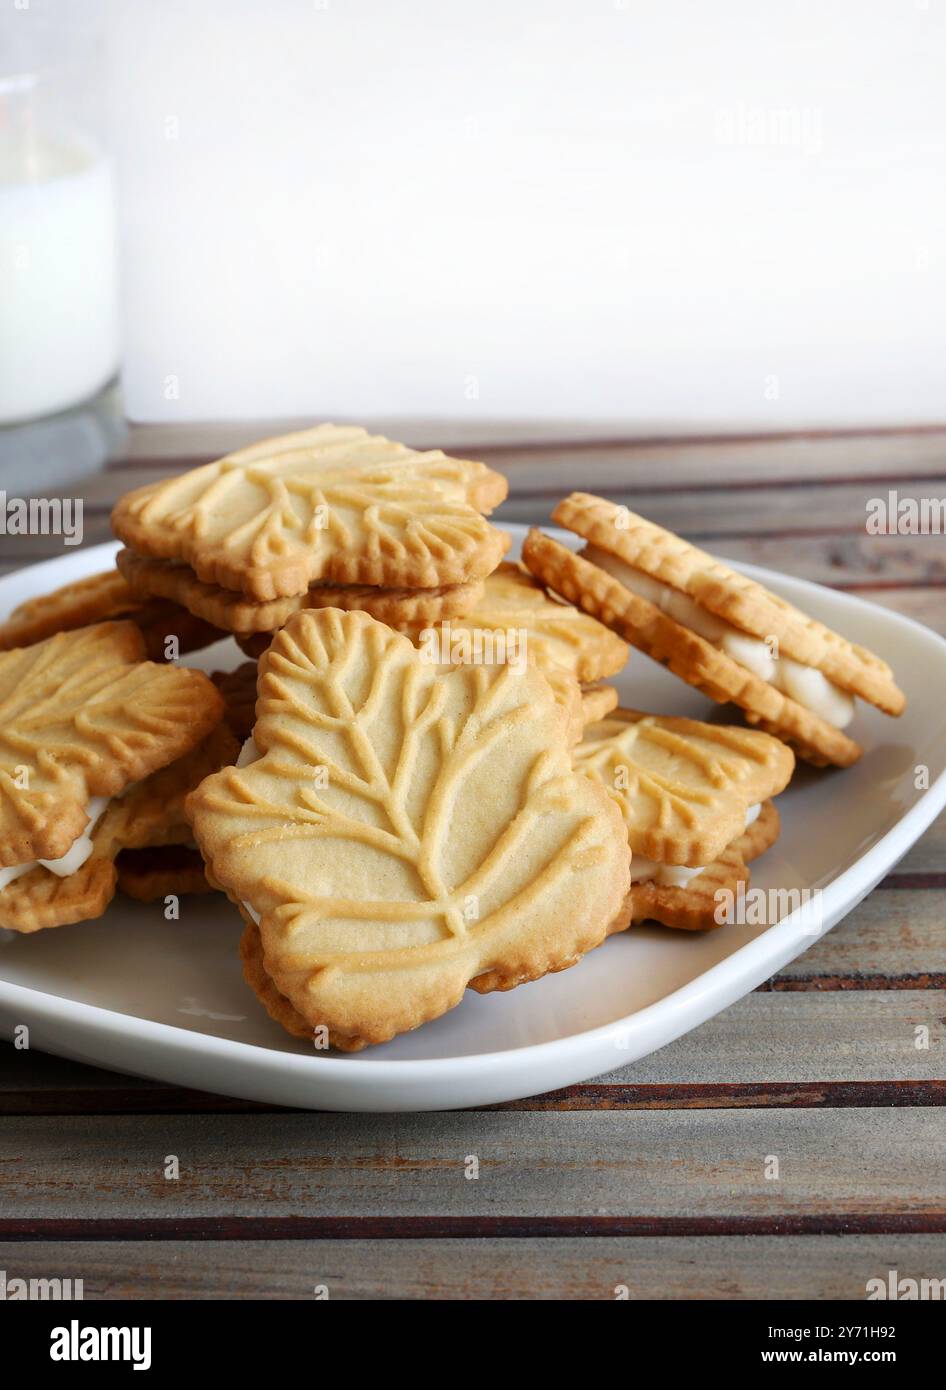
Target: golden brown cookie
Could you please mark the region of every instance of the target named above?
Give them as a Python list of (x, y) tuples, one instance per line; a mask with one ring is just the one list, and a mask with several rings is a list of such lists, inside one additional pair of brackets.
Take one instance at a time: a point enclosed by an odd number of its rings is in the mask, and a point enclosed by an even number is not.
[(228, 672), (214, 672), (211, 678), (224, 699), (226, 708), (224, 717), (228, 726), (241, 745), (250, 737), (255, 719), (258, 665), (256, 660), (251, 660)]
[(62, 857), (87, 824), (86, 805), (92, 797), (121, 795), (125, 788), (192, 749), (220, 719), (224, 702), (203, 672), (145, 662), (143, 638), (132, 622), (101, 624), (61, 634), (34, 645), (0, 654), (0, 865), (17, 865), (40, 858)]
[(190, 843), (192, 835), (185, 809), (186, 798), (208, 775), (236, 761), (242, 745), (223, 718), (193, 750), (130, 787), (124, 795), (111, 802), (93, 838), (101, 852), (117, 853), (120, 848), (149, 848)]
[(154, 559), (125, 549), (118, 553), (117, 563), (130, 588), (144, 599), (151, 595), (174, 602), (198, 620), (241, 638), (261, 638), (260, 651), (270, 642), (272, 633), (282, 627), (293, 613), (309, 608), (336, 607), (349, 611), (364, 611), (394, 627), (415, 620), (426, 622), (465, 615), (476, 603), (483, 591), (483, 581), (479, 579), (432, 589), (380, 588), (375, 586), (316, 583), (301, 595), (257, 603), (240, 594), (200, 580), (187, 565)]
[(558, 542), (534, 529), (527, 538), (522, 551), (526, 563), (546, 584), (618, 632), (634, 646), (666, 666), (673, 673), (718, 703), (732, 702), (741, 707), (747, 720), (791, 745), (807, 761), (816, 765), (850, 766), (864, 751), (855, 741), (754, 674), (692, 630), (681, 625), (648, 600), (633, 593), (604, 570), (577, 555)]
[(653, 921), (670, 928), (691, 931), (711, 930), (722, 924), (716, 911), (724, 894), (736, 898), (748, 888), (751, 876), (748, 864), (767, 850), (778, 838), (780, 827), (779, 813), (771, 801), (765, 801), (757, 819), (710, 864), (683, 888), (654, 882), (633, 883), (622, 910), (611, 929), (612, 933), (644, 921)]
[(259, 925), (265, 973), (310, 1029), (324, 1027), (334, 1045), (348, 1049), (386, 1040), (454, 1008), (471, 982), (478, 988), (509, 988), (571, 964), (602, 939), (622, 904), (629, 883), (627, 839), (619, 810), (605, 790), (572, 770), (565, 723), (547, 680), (532, 669), (462, 665), (444, 674), (424, 662), (408, 639), (363, 614), (324, 608), (294, 615), (261, 659), (255, 740), (260, 760), (208, 777), (188, 800), (188, 815), (211, 876)]
[(572, 673), (562, 668), (550, 668), (542, 672), (551, 687), (555, 700), (564, 714), (567, 730), (568, 744), (572, 746), (580, 743), (585, 727), (586, 721), (581, 687)]
[(111, 515), (114, 533), (138, 554), (187, 563), (202, 581), (240, 592), (260, 603), (305, 593), (315, 581), (400, 588), (436, 588), (484, 577), (496, 567), (510, 542), (482, 517), (506, 497), (507, 481), (481, 463), (454, 459), (437, 450), (418, 452), (356, 427), (323, 425), (291, 435), (267, 440), (186, 473), (140, 488), (121, 499)]
[(581, 683), (594, 682), (622, 671), (629, 657), (628, 645), (611, 630), (571, 604), (551, 597), (544, 587), (520, 564), (505, 562), (486, 578), (482, 596), (462, 621), (446, 614), (450, 623), (392, 622), (418, 645), (431, 627), (444, 631), (446, 640), (456, 645), (493, 632), (522, 633), (520, 644), (531, 662), (543, 670), (558, 668), (570, 671)]
[(136, 597), (122, 575), (116, 570), (87, 577), (20, 604), (0, 626), (0, 651), (32, 645), (56, 634), (108, 621), (127, 619), (133, 620), (143, 634), (148, 658), (161, 662), (166, 659), (166, 640), (169, 635), (176, 636), (178, 654), (198, 649), (220, 639), (225, 633), (198, 618), (176, 603)]
[(131, 786), (121, 797), (112, 800), (91, 833), (91, 854), (75, 872), (61, 877), (39, 864), (0, 891), (0, 925), (23, 933), (70, 924), (102, 916), (118, 887), (126, 888), (130, 896), (151, 900), (145, 894), (155, 889), (153, 896), (208, 890), (199, 853), (191, 850), (188, 857), (195, 855), (203, 886), (195, 886), (199, 878), (176, 852), (183, 849), (192, 836), (184, 812), (185, 797), (211, 772), (235, 760), (240, 746), (224, 724), (218, 724), (195, 750)]
[(235, 760), (240, 746), (222, 723), (191, 753), (133, 785), (121, 798), (112, 800), (91, 833), (91, 851), (88, 859), (74, 872), (62, 877), (39, 864), (0, 891), (0, 925), (24, 933), (71, 924), (103, 915), (118, 886), (131, 896), (147, 901), (171, 893), (209, 891), (199, 851), (191, 849), (183, 854), (192, 833), (183, 811), (185, 798), (209, 773)]
[(583, 688), (577, 681), (572, 673), (562, 668), (549, 667), (540, 670), (552, 688), (554, 696), (565, 716), (570, 746), (580, 742), (587, 727), (604, 717), (618, 705), (618, 693), (613, 687), (603, 686)]
[(201, 893), (213, 891), (206, 879), (202, 856), (192, 841), (192, 834), (185, 810), (186, 798), (206, 776), (237, 761), (246, 734), (234, 732), (241, 726), (241, 717), (234, 709), (234, 683), (224, 681), (218, 686), (227, 704), (223, 721), (189, 754), (132, 787), (120, 802), (112, 802), (95, 837), (96, 853), (114, 855), (118, 876), (118, 887), (129, 896), (147, 902), (173, 894)]
[[(116, 885), (116, 857), (125, 849), (181, 844), (191, 840), (191, 831), (184, 812), (185, 797), (211, 772), (237, 758), (240, 745), (225, 724), (218, 722), (197, 746), (179, 758), (127, 787), (121, 794), (110, 799), (93, 824), (84, 824), (88, 857), (78, 867), (62, 876), (39, 862), (0, 889), (0, 926), (25, 933), (100, 916), (113, 897)], [(223, 703), (203, 673), (190, 672), (201, 679), (199, 685), (188, 685), (188, 693), (200, 697), (219, 721)], [(116, 729), (112, 736), (116, 740), (133, 736), (134, 727), (123, 733)], [(151, 707), (142, 699), (142, 717), (149, 718)], [(204, 722), (195, 719), (192, 728), (198, 734)], [(56, 859), (57, 855), (32, 855), (32, 859)], [(93, 705), (85, 712), (96, 719)], [(172, 672), (179, 668), (155, 668)]]
[(749, 809), (784, 790), (794, 770), (794, 756), (782, 742), (759, 731), (622, 709), (588, 729), (574, 756), (576, 769), (596, 781), (612, 795), (620, 807), (632, 853), (665, 864), (695, 867), (717, 861), (728, 846), (744, 832)]
[[(279, 992), (265, 967), (259, 926), (241, 906), (240, 911), (244, 921), (244, 929), (240, 942), (240, 953), (244, 978), (272, 1019), (294, 1036), (309, 1040), (313, 1040), (314, 1030), (298, 1012), (286, 997)], [(366, 1044), (353, 1039), (347, 1046), (346, 1050), (353, 1051), (361, 1050)]]
[(142, 604), (133, 594), (125, 580), (116, 570), (89, 576), (48, 593), (28, 600), (14, 608), (4, 623), (0, 624), (0, 650), (4, 651), (19, 647), (30, 646), (58, 633), (112, 620), (133, 617), (141, 611)]
[(173, 844), (146, 848), (121, 850), (116, 859), (117, 886), (124, 895), (146, 903), (160, 901), (170, 896), (179, 897), (194, 894), (204, 894), (214, 891), (206, 878), (202, 857), (197, 849), (190, 846)]
[[(610, 685), (591, 685), (586, 689), (581, 687), (569, 671), (560, 666), (543, 667), (542, 671), (567, 718), (570, 741), (573, 745), (580, 740), (585, 727), (604, 717), (618, 703), (618, 692)], [(235, 642), (254, 660), (238, 670), (248, 673), (239, 680), (248, 681), (250, 671), (256, 671), (257, 661), (275, 636), (274, 632), (258, 632), (251, 637), (238, 637)], [(253, 709), (256, 709), (256, 676), (253, 676)], [(233, 690), (233, 696), (228, 696), (228, 703), (232, 699), (240, 699), (239, 693)], [(246, 732), (247, 739), (254, 724), (251, 720)]]
[(62, 878), (39, 865), (6, 886), (0, 893), (0, 927), (24, 933), (95, 919), (102, 915), (115, 893), (117, 875), (113, 858), (107, 855), (95, 855), (87, 860), (76, 872)]
[(235, 640), (237, 645), (243, 653), (256, 663), (270, 645), (275, 633), (271, 633), (257, 633), (246, 635), (235, 635)]
[(554, 508), (553, 520), (642, 573), (689, 596), (695, 603), (737, 628), (762, 640), (776, 639), (782, 655), (820, 671), (830, 682), (893, 715), (901, 714), (906, 702), (888, 664), (869, 650), (851, 643), (756, 582), (672, 533), (621, 506), (589, 494), (573, 493)]
[[(143, 605), (140, 613), (132, 618), (143, 633), (148, 658), (157, 662), (174, 661), (181, 655), (204, 648), (218, 641), (228, 638), (230, 634), (201, 619), (176, 603), (155, 600)], [(174, 638), (174, 646), (168, 641)]]
[(582, 710), (582, 721), (584, 728), (603, 719), (618, 706), (619, 698), (618, 691), (613, 687), (606, 685), (596, 685), (583, 688), (581, 692)]
[(392, 624), (407, 634), (423, 654), (450, 664), (514, 664), (519, 670), (527, 663), (536, 666), (548, 679), (568, 721), (571, 742), (578, 742), (585, 725), (617, 705), (617, 694), (608, 687), (598, 687), (585, 699), (580, 682), (592, 682), (623, 669), (628, 658), (629, 647), (610, 630), (573, 606), (554, 598), (519, 564), (503, 563), (485, 582), (483, 598), (465, 619), (433, 623)]

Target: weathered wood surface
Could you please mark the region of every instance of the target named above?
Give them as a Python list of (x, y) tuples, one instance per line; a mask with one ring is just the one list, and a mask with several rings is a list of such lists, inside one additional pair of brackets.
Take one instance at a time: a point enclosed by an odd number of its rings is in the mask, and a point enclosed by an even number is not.
[[(820, 485), (838, 479), (946, 476), (946, 426), (913, 429), (812, 431), (745, 436), (631, 437), (600, 424), (586, 430), (577, 425), (555, 438), (549, 428), (533, 430), (498, 423), (481, 427), (473, 423), (386, 421), (367, 422), (368, 426), (418, 447), (439, 447), (486, 460), (515, 480), (524, 473), (559, 491), (574, 488), (576, 475), (594, 486), (627, 482), (638, 486), (729, 485), (733, 488), (788, 481)], [(122, 459), (112, 461), (108, 467), (119, 472), (130, 463), (155, 474), (174, 472), (181, 459), (191, 466), (258, 438), (312, 423), (299, 421), (256, 424), (131, 426)]]
[[(84, 1277), (87, 1296), (308, 1298), (319, 1283), (334, 1297), (612, 1298), (623, 1283), (633, 1297), (863, 1297), (866, 1280), (888, 1271), (946, 1276), (946, 822), (943, 817), (849, 918), (759, 990), (660, 1053), (558, 1093), (479, 1111), (415, 1117), (304, 1115), (191, 1092), (0, 1047), (0, 1262), (11, 1273)], [(543, 524), (559, 496), (575, 487), (600, 491), (723, 554), (851, 590), (946, 634), (946, 537), (869, 536), (867, 502), (890, 491), (914, 500), (946, 498), (946, 428), (704, 440), (622, 439), (619, 431), (575, 427), (567, 440), (520, 430), (379, 424), (393, 436), (482, 458), (508, 475), (512, 494), (497, 518)], [(235, 425), (132, 428), (121, 454), (70, 494), (85, 498), (85, 544), (109, 539), (108, 511), (120, 493), (273, 430)], [(0, 537), (0, 573), (64, 552), (57, 539)], [(163, 1177), (168, 1153), (182, 1161), (179, 1181)], [(480, 1160), (480, 1178), (464, 1177), (469, 1155)], [(766, 1156), (779, 1159), (780, 1177), (765, 1177)]]
[[(802, 1232), (836, 1230), (946, 1232), (946, 1126), (943, 1107), (890, 1109), (836, 1108), (562, 1112), (466, 1111), (428, 1115), (252, 1114), (110, 1116), (105, 1127), (98, 1116), (7, 1117), (0, 1140), (0, 1239), (20, 1231), (51, 1236), (47, 1222), (113, 1223), (143, 1223), (156, 1234), (174, 1235), (159, 1223), (195, 1222), (209, 1234), (208, 1220), (226, 1218), (235, 1233), (247, 1219), (262, 1218), (255, 1231), (265, 1236), (267, 1218), (287, 1237), (296, 1222), (299, 1235), (390, 1233), (401, 1219), (433, 1224), (432, 1233), (507, 1234), (512, 1230), (551, 1234), (611, 1233), (774, 1233), (781, 1227)], [(165, 1177), (169, 1155), (179, 1159), (179, 1179)]]
[[(946, 888), (912, 888), (882, 887), (860, 904), (850, 916), (813, 945), (809, 951), (784, 967), (772, 983), (776, 989), (792, 981), (810, 981), (816, 988), (843, 988), (848, 981), (854, 987), (859, 980), (880, 981), (888, 985), (922, 988), (925, 977), (943, 977), (946, 967)], [(887, 883), (913, 882), (906, 874), (892, 876)]]
[(946, 1235), (893, 1235), (878, 1236), (688, 1237), (403, 1240), (155, 1241), (0, 1243), (0, 1264), (12, 1276), (82, 1278), (85, 1298), (265, 1299), (310, 1300), (316, 1296), (341, 1299), (611, 1300), (624, 1295), (632, 1299), (864, 1299), (868, 1279), (887, 1278), (891, 1269), (909, 1277), (931, 1277), (929, 1272), (946, 1268)]

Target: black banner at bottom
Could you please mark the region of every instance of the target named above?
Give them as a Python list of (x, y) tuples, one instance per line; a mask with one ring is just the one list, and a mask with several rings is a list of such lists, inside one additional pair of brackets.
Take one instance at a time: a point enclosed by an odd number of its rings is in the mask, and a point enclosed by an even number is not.
[[(362, 1377), (374, 1347), (385, 1371), (403, 1373), (424, 1359), (418, 1345), (410, 1352), (403, 1342), (404, 1326), (422, 1311), (417, 1304), (348, 1302), (314, 1298), (308, 1303), (249, 1301), (86, 1302), (6, 1301), (0, 1313), (6, 1363), (23, 1371), (48, 1367), (66, 1377), (81, 1371), (174, 1375), (208, 1371), (215, 1375), (274, 1374), (277, 1346), (279, 1376), (296, 1367), (317, 1376), (329, 1346), (333, 1363), (347, 1346)], [(919, 1297), (915, 1300), (851, 1302), (650, 1302), (613, 1300), (606, 1323), (597, 1322), (602, 1313), (571, 1303), (569, 1337), (581, 1330), (588, 1315), (596, 1328), (622, 1331), (624, 1353), (633, 1356), (635, 1343), (665, 1369), (764, 1370), (774, 1366), (812, 1366), (926, 1368), (942, 1341), (944, 1301)], [(404, 1362), (397, 1371), (398, 1354), (384, 1336), (386, 1316), (397, 1317)], [(315, 1352), (322, 1329), (355, 1331), (359, 1340), (326, 1343), (322, 1353)], [(560, 1317), (545, 1340), (528, 1344), (536, 1350), (558, 1344), (564, 1326)], [(516, 1316), (527, 1324), (548, 1305), (518, 1303)], [(470, 1328), (481, 1346), (484, 1327), (480, 1320)]]

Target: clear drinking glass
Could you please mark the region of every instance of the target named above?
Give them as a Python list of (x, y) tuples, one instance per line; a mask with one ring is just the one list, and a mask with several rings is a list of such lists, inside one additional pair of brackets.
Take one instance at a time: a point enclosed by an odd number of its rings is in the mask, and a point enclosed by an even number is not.
[(5, 46), (0, 76), (0, 422), (30, 419), (69, 407), (97, 392), (115, 373), (119, 356), (114, 192), (111, 166), (101, 145), (83, 125), (83, 115), (102, 75), (89, 55), (63, 62), (36, 60), (20, 66), (16, 50)]

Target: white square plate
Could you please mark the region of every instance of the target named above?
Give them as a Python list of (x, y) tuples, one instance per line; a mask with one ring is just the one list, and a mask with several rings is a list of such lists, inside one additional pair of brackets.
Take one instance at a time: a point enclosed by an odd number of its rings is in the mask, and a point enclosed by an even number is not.
[[(117, 898), (101, 920), (24, 936), (0, 930), (0, 1021), (7, 1036), (17, 1024), (29, 1024), (32, 1046), (67, 1057), (178, 1084), (281, 1105), (351, 1110), (423, 1110), (499, 1102), (579, 1082), (657, 1049), (739, 999), (812, 944), (810, 920), (796, 911), (769, 928), (730, 925), (702, 935), (641, 928), (614, 937), (572, 969), (502, 995), (479, 996), (470, 990), (458, 1009), (413, 1033), (355, 1056), (316, 1053), (270, 1020), (242, 980), (237, 948), (242, 922), (223, 896), (182, 898), (180, 922), (165, 922), (162, 904), (144, 905)], [(909, 699), (905, 715), (893, 721), (860, 704), (852, 733), (867, 749), (860, 763), (845, 772), (800, 769), (780, 801), (782, 838), (753, 868), (753, 887), (819, 889), (826, 931), (866, 895), (920, 836), (946, 803), (946, 642), (919, 624), (853, 597), (754, 567), (738, 567), (891, 663)], [(717, 707), (634, 651), (618, 684), (623, 704), (658, 712), (718, 718)], [(30, 597), (111, 565), (116, 546), (89, 548), (0, 580), (0, 614)], [(188, 659), (206, 669), (234, 666), (242, 657), (229, 640)], [(917, 788), (919, 766), (929, 768), (929, 790)], [(526, 529), (508, 525), (519, 544)]]

